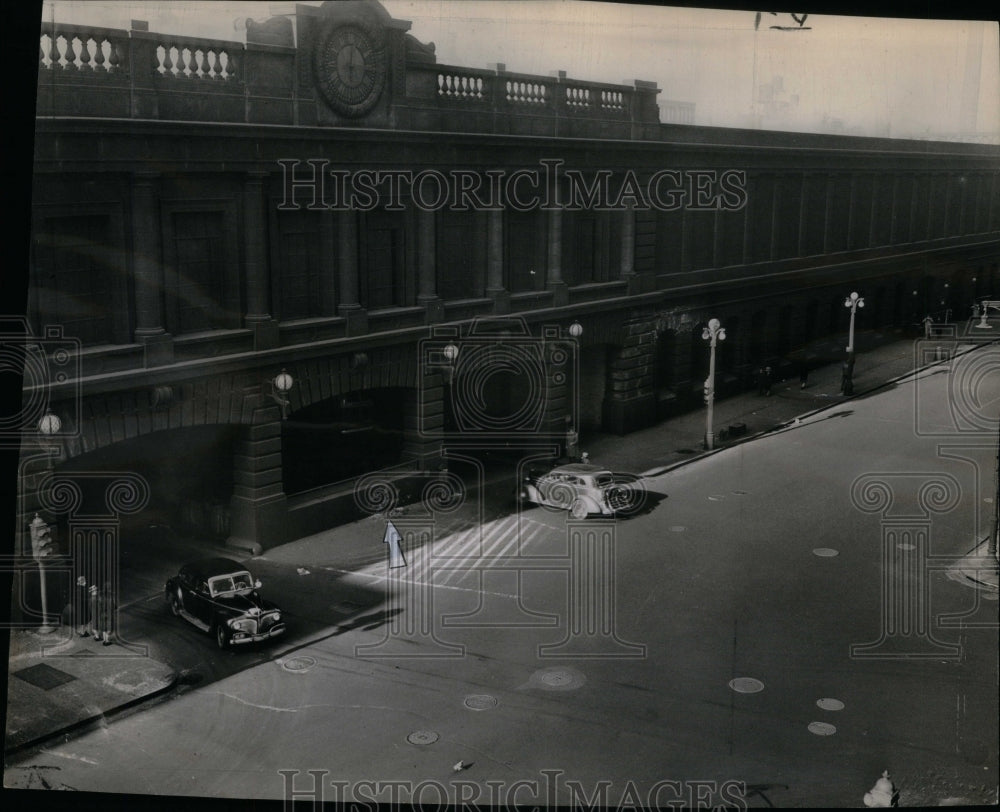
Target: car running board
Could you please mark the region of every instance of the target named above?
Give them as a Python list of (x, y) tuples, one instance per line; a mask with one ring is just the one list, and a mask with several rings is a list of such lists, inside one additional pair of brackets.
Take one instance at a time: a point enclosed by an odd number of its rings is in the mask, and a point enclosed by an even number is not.
[(182, 608), (179, 615), (203, 631), (207, 632), (210, 631), (210, 626), (189, 613)]

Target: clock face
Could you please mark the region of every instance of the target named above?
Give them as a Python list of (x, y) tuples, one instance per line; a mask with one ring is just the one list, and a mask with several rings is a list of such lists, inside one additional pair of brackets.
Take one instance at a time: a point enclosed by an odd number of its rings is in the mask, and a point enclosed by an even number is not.
[(380, 97), (385, 82), (386, 68), (386, 58), (379, 31), (362, 25), (346, 24), (333, 27), (318, 44), (315, 67), (318, 85), (325, 99), (338, 112), (347, 117), (361, 116), (371, 110)]

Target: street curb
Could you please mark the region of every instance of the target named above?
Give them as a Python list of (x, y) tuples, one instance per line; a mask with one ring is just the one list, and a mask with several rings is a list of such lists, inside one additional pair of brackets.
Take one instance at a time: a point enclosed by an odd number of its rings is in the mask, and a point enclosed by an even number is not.
[[(655, 470), (653, 474), (646, 472), (643, 476), (660, 476), (681, 467), (709, 457), (720, 452), (789, 428), (804, 420), (853, 400), (863, 397), (900, 382), (934, 366), (946, 362), (943, 360), (936, 360), (915, 368), (907, 372), (862, 390), (851, 396), (842, 396), (839, 400), (806, 412), (772, 427), (758, 431), (724, 446), (705, 451)], [(946, 360), (951, 360), (987, 346), (1000, 343), (1000, 337), (992, 341), (973, 345), (960, 353), (956, 353)]]
[(177, 672), (171, 671), (170, 676), (164, 685), (153, 691), (106, 710), (34, 738), (4, 750), (4, 755), (8, 756), (20, 753), (38, 746), (55, 738), (80, 730), (84, 729), (102, 719), (113, 718), (130, 709), (142, 703), (162, 695), (173, 689), (177, 684), (179, 676)]

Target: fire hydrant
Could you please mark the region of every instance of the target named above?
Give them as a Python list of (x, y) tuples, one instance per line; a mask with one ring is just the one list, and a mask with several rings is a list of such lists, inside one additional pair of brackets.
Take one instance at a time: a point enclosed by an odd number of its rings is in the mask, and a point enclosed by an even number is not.
[(883, 771), (882, 775), (876, 782), (874, 786), (869, 792), (865, 793), (863, 800), (866, 807), (898, 807), (899, 793), (895, 786), (889, 777), (888, 771)]

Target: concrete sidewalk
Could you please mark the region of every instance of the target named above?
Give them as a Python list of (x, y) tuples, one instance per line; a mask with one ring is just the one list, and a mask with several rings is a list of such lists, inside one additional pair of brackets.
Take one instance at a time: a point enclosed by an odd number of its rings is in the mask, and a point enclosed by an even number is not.
[(11, 634), (8, 666), (5, 753), (21, 750), (115, 714), (172, 688), (177, 676), (170, 667), (143, 654), (127, 650), (116, 644), (105, 646), (91, 637), (69, 636), (70, 631), (64, 627), (47, 634), (24, 630), (13, 630)]
[[(12, 632), (9, 665), (6, 751), (22, 749), (120, 711), (172, 688), (177, 677), (167, 665), (117, 646), (105, 647), (88, 638), (68, 637), (66, 628), (48, 635), (19, 630)], [(387, 517), (402, 525), (421, 509), (397, 507), (390, 517), (378, 514), (273, 548), (247, 563), (253, 571), (287, 571), (307, 580), (316, 567), (346, 573), (385, 558), (388, 548), (382, 543)], [(651, 474), (702, 457), (705, 431), (705, 409), (699, 409), (626, 436), (599, 434), (581, 437), (581, 447), (592, 461), (616, 470)], [(720, 400), (715, 405), (715, 431), (736, 424), (746, 424), (747, 435), (716, 446), (748, 441), (804, 415), (851, 400), (840, 394), (841, 370), (838, 363), (812, 371), (804, 389), (797, 378), (774, 383), (770, 397), (746, 392)], [(915, 342), (890, 334), (868, 336), (873, 347), (857, 356), (854, 397), (860, 397), (915, 370)], [(484, 502), (471, 492), (463, 505), (434, 526), (439, 538), (503, 515), (485, 515)], [(969, 560), (955, 568), (988, 589), (996, 590), (996, 571), (984, 566), (982, 551), (974, 550)], [(487, 474), (486, 490), (513, 486), (513, 473), (499, 468)]]
[[(851, 399), (841, 394), (841, 368), (838, 363), (812, 370), (803, 389), (797, 377), (774, 382), (770, 396), (761, 396), (753, 390), (715, 401), (713, 427), (717, 437), (715, 448), (721, 448), (741, 442), (816, 410), (833, 407)], [(702, 455), (706, 429), (706, 409), (698, 408), (652, 427), (624, 436), (597, 434), (581, 438), (580, 448), (588, 453), (591, 461), (616, 470), (643, 473), (670, 467)], [(868, 335), (868, 341), (877, 345), (857, 357), (854, 378), (854, 398), (860, 397), (915, 370), (915, 342), (889, 333)], [(746, 435), (727, 439), (717, 439), (722, 430), (737, 424), (746, 425)]]

